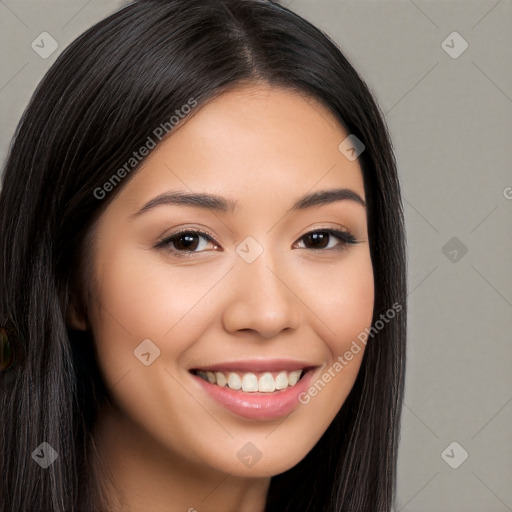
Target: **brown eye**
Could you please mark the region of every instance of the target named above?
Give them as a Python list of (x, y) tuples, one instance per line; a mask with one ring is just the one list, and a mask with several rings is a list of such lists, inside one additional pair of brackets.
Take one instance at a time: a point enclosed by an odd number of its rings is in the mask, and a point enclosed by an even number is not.
[(194, 233), (186, 233), (184, 234), (180, 234), (179, 236), (175, 236), (172, 240), (174, 247), (178, 250), (191, 251), (195, 251), (200, 244), (199, 240), (200, 236)]
[(306, 245), (313, 246), (310, 248), (319, 249), (324, 249), (328, 244), (331, 234), (324, 232), (316, 232), (308, 234), (304, 238)]
[[(310, 232), (303, 236), (300, 240), (304, 240), (305, 248), (315, 250), (321, 250), (342, 249), (345, 245), (358, 243), (354, 236), (350, 233), (351, 232), (331, 229), (324, 230), (319, 230)], [(337, 239), (339, 243), (335, 243)]]
[(208, 248), (208, 243), (212, 244), (215, 249), (219, 247), (213, 238), (208, 234), (204, 232), (193, 230), (185, 230), (172, 235), (157, 243), (155, 247), (157, 249), (164, 249), (177, 256), (183, 256), (195, 253), (203, 252)]

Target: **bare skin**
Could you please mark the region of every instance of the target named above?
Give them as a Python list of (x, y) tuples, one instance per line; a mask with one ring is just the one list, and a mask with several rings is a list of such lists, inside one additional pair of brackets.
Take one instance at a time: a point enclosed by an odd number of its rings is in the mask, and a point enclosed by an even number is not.
[[(315, 191), (348, 188), (365, 200), (360, 164), (345, 157), (337, 147), (348, 135), (328, 110), (317, 102), (294, 91), (251, 85), (223, 94), (198, 111), (150, 153), (145, 162), (99, 219), (94, 238), (95, 300), (88, 306), (88, 323), (74, 312), (71, 320), (75, 328), (93, 330), (100, 366), (114, 403), (105, 408), (94, 434), (100, 459), (118, 487), (119, 497), (112, 510), (166, 512), (263, 512), (270, 477), (290, 469), (306, 456), (328, 427), (353, 386), (365, 350), (361, 350), (307, 405), (299, 405), (287, 416), (271, 419), (248, 419), (230, 411), (211, 397), (188, 370), (229, 361), (282, 358), (307, 362), (316, 367), (313, 383), (345, 353), (359, 333), (371, 325), (374, 300), (374, 284), (365, 206), (347, 199), (290, 211), (291, 205), (304, 195)], [(199, 192), (219, 195), (239, 202), (236, 211), (221, 211), (190, 205), (159, 205), (133, 217), (149, 200), (167, 191)], [(184, 250), (183, 236), (156, 250), (155, 244), (183, 229), (206, 229), (215, 242), (198, 234)], [(147, 338), (160, 350), (160, 356), (146, 367), (133, 352)], [(250, 235), (264, 251), (251, 264), (244, 260), (236, 248)], [(349, 244), (332, 235), (323, 235), (324, 245), (304, 235), (327, 229), (348, 230), (359, 243)], [(261, 459), (249, 468), (237, 454), (250, 442), (261, 452)]]

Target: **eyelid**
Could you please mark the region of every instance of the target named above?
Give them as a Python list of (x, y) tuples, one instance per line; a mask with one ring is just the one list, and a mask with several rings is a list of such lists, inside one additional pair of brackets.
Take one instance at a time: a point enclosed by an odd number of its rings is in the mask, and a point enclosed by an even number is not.
[(206, 228), (197, 226), (188, 226), (181, 228), (177, 228), (176, 231), (172, 231), (168, 234), (162, 235), (157, 243), (168, 240), (168, 239), (173, 238), (181, 234), (186, 233), (196, 233), (196, 232), (200, 233), (206, 237), (210, 239), (214, 239), (215, 235), (210, 231)]

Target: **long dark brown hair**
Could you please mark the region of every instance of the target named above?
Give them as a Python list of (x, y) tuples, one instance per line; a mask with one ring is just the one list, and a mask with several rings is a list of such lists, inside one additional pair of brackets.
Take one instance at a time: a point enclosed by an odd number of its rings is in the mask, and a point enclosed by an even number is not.
[[(404, 222), (396, 164), (388, 131), (381, 112), (367, 86), (329, 36), (277, 2), (250, 0), (142, 0), (133, 2), (91, 27), (66, 48), (40, 82), (17, 128), (7, 157), (0, 196), (0, 324), (8, 327), (11, 351), (16, 357), (15, 365), (0, 374), (0, 510), (6, 512), (98, 510), (90, 473), (91, 432), (105, 393), (97, 365), (91, 335), (70, 330), (65, 319), (71, 302), (85, 309), (86, 299), (78, 282), (88, 280), (86, 254), (92, 225), (136, 171), (137, 167), (100, 201), (94, 191), (106, 183), (155, 130), (193, 97), (199, 107), (230, 87), (257, 82), (297, 90), (321, 101), (345, 129), (364, 143), (365, 151), (359, 156), (367, 201), (368, 231), (375, 286), (374, 322), (397, 302), (403, 309), (368, 344), (354, 387), (327, 431), (305, 458), (291, 469), (272, 478), (265, 512), (305, 511), (322, 512), (389, 512), (394, 501), (399, 423), (403, 392), (406, 332), (406, 267)], [(43, 441), (51, 445), (60, 457), (45, 471), (30, 456)]]

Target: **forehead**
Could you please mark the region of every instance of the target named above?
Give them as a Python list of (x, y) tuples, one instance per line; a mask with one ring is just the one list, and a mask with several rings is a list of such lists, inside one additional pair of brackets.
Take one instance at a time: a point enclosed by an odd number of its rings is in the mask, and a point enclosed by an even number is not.
[(238, 88), (224, 93), (199, 108), (177, 126), (173, 132), (154, 148), (120, 195), (120, 199), (134, 204), (167, 190), (176, 190), (215, 193), (239, 199), (238, 203), (251, 200), (288, 201), (310, 190), (341, 186), (354, 189), (364, 198), (363, 178), (358, 162), (347, 159), (338, 147), (348, 134), (331, 112), (317, 100), (294, 90), (255, 85)]

